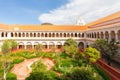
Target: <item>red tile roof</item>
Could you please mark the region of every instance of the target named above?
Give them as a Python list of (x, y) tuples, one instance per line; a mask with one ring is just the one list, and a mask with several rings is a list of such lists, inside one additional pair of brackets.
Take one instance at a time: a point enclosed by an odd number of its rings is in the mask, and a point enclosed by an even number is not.
[(89, 26), (89, 28), (93, 27), (98, 24), (108, 21), (118, 18), (120, 18), (120, 11), (118, 12), (117, 12), (107, 16), (97, 20), (87, 24), (86, 26)]

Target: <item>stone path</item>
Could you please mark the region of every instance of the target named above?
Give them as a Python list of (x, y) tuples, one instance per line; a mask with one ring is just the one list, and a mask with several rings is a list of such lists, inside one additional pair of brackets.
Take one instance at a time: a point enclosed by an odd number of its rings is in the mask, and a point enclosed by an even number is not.
[(17, 80), (25, 80), (26, 77), (29, 76), (29, 75), (31, 71), (32, 70), (29, 70), (28, 66), (34, 62), (38, 60), (40, 60), (40, 58), (36, 58), (32, 59), (27, 59), (22, 62), (18, 64), (15, 64), (11, 71), (11, 72), (16, 74), (17, 76)]
[[(36, 61), (40, 60), (42, 58), (35, 58), (33, 59), (27, 59), (22, 62), (18, 64), (15, 64), (11, 71), (11, 72), (16, 74), (17, 76), (17, 80), (25, 80), (26, 77), (29, 76), (30, 72), (31, 72), (30, 65)], [(50, 69), (54, 66), (54, 62), (51, 60), (47, 58), (43, 59), (44, 63), (48, 68), (49, 69)]]
[(49, 70), (54, 66), (54, 62), (50, 59), (46, 58), (44, 59), (43, 60), (45, 65), (47, 66), (48, 70)]

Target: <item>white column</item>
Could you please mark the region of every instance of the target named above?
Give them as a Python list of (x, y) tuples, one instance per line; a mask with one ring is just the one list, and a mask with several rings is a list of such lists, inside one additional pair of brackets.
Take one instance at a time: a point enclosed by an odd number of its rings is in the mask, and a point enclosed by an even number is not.
[(109, 37), (108, 41), (109, 40), (110, 42), (111, 38), (111, 33), (109, 32), (108, 31)]
[(1, 33), (3, 32), (0, 32), (0, 36), (1, 38)]
[(118, 39), (118, 34), (119, 33), (115, 32), (115, 37), (116, 41), (120, 41)]
[(9, 40), (11, 36), (10, 32), (7, 32), (7, 37)]
[(24, 49), (28, 49), (27, 48), (26, 46), (28, 45), (24, 45)]

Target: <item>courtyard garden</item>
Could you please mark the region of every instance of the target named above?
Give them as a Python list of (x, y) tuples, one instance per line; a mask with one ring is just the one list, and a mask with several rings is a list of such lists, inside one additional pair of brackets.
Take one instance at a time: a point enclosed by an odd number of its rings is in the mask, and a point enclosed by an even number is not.
[[(17, 75), (13, 73), (12, 72), (13, 67), (17, 64), (19, 65), (21, 63), (26, 61), (27, 60), (34, 59), (32, 60), (37, 59), (37, 60), (33, 62), (30, 66), (27, 66), (29, 71), (30, 68), (30, 74), (26, 76), (26, 80), (110, 80), (109, 76), (100, 68), (97, 66), (96, 62), (100, 57), (100, 52), (94, 48), (90, 47), (86, 48), (83, 52), (79, 52), (76, 41), (75, 41), (72, 39), (68, 39), (65, 43), (63, 49), (64, 47), (64, 51), (60, 52), (56, 52), (54, 49), (50, 52), (42, 52), (41, 47), (40, 45), (36, 46), (36, 49), (33, 51), (25, 50), (16, 52), (12, 52), (10, 46), (10, 49), (6, 47), (3, 46), (3, 50), (9, 50), (6, 52), (7, 51), (3, 51), (3, 54), (0, 55), (0, 79), (7, 80), (17, 80)], [(6, 44), (5, 44), (6, 46), (8, 45)], [(5, 77), (6, 75), (6, 79)], [(41, 59), (38, 59), (39, 58)]]

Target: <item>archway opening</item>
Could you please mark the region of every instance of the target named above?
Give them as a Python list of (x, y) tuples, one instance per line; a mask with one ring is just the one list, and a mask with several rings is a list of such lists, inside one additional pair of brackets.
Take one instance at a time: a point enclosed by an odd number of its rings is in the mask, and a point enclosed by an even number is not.
[(70, 35), (71, 34), (67, 33), (67, 37), (70, 37)]
[(66, 37), (66, 33), (64, 33), (64, 37)]
[(38, 32), (37, 37), (40, 37), (40, 33), (39, 34)]
[(13, 37), (13, 33), (11, 33), (11, 37)]
[(120, 42), (120, 29), (118, 32), (118, 39)]
[(20, 42), (18, 48), (20, 49), (24, 49), (25, 47), (23, 42)]
[(59, 42), (57, 44), (57, 49), (61, 49), (62, 48), (62, 44), (63, 43)]
[(41, 33), (41, 37), (44, 37), (44, 35), (45, 34)]
[(45, 37), (47, 37), (47, 33), (45, 33)]
[(79, 51), (82, 52), (84, 51), (84, 43), (83, 42), (79, 42), (78, 47)]
[(55, 45), (54, 46), (54, 42), (50, 42), (49, 45), (49, 49), (53, 49)]
[(75, 37), (77, 37), (77, 33), (75, 33)]
[(59, 35), (60, 34), (56, 33), (56, 37), (59, 37)]
[(102, 31), (101, 33), (101, 39), (105, 38), (104, 37), (104, 35)]
[(82, 37), (84, 37), (84, 33), (82, 33)]
[(51, 37), (51, 33), (49, 33), (49, 37)]
[(45, 42), (42, 43), (42, 48), (45, 49), (47, 49), (47, 43)]
[(4, 33), (2, 31), (1, 36), (2, 37), (4, 37)]
[(99, 36), (99, 32), (97, 32), (97, 38), (101, 38)]
[(113, 31), (111, 31), (111, 40), (114, 39), (115, 39), (115, 32)]
[(25, 33), (24, 34), (23, 32), (22, 37), (25, 37)]
[(94, 33), (94, 38), (96, 38), (96, 33)]
[(26, 49), (32, 49), (32, 43), (30, 42), (28, 42), (26, 46)]
[(29, 35), (30, 34), (26, 33), (26, 37), (29, 37)]
[(62, 33), (60, 33), (60, 37), (62, 37)]
[(109, 40), (107, 39), (109, 39), (109, 34), (107, 30), (105, 33), (105, 39)]
[(33, 33), (30, 33), (30, 37), (33, 37), (32, 34)]

